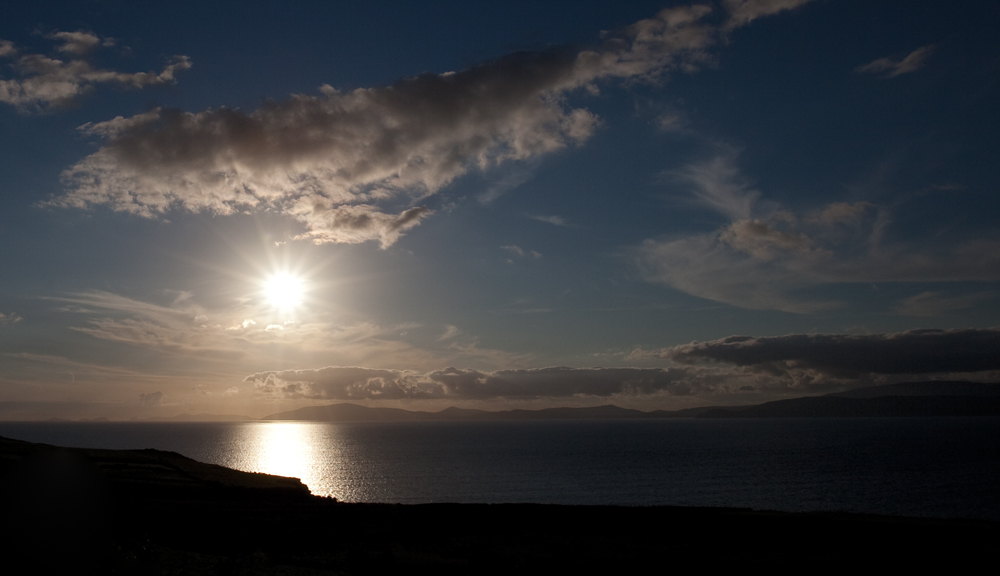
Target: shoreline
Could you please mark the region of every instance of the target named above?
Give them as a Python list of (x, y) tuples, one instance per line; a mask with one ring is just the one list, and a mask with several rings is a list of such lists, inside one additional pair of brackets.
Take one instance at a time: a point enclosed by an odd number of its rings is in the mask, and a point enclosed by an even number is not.
[(0, 438), (0, 473), (7, 526), (21, 528), (6, 540), (9, 551), (35, 558), (46, 568), (75, 568), (86, 565), (121, 574), (181, 573), (190, 574), (362, 574), (424, 567), (442, 574), (579, 569), (587, 572), (660, 566), (717, 567), (836, 565), (850, 567), (862, 561), (894, 567), (905, 566), (971, 567), (995, 557), (1000, 523), (983, 520), (899, 517), (835, 512), (780, 512), (734, 508), (593, 506), (538, 504), (410, 504), (344, 503), (311, 494), (298, 479), (236, 471), (160, 450), (109, 450), (65, 448)]

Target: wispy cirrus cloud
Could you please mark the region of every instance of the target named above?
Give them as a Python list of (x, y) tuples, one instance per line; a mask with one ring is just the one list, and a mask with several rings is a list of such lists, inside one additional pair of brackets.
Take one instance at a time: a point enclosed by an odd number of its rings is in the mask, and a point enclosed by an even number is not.
[(879, 58), (865, 65), (859, 67), (854, 70), (858, 73), (885, 74), (885, 78), (892, 78), (918, 70), (923, 67), (927, 59), (932, 55), (936, 48), (936, 45), (927, 45), (917, 49), (900, 59), (894, 59), (887, 57)]
[(12, 79), (0, 79), (0, 101), (15, 106), (22, 112), (42, 110), (67, 105), (79, 96), (92, 91), (97, 84), (111, 84), (134, 89), (174, 83), (176, 72), (192, 67), (188, 56), (176, 56), (159, 72), (142, 72), (128, 73), (94, 67), (88, 60), (89, 54), (96, 48), (114, 46), (115, 40), (108, 38), (103, 38), (86, 31), (71, 32), (55, 32), (45, 37), (56, 42), (55, 51), (68, 55), (69, 59), (65, 60), (36, 53), (23, 54), (12, 42), (0, 40), (0, 58), (10, 59), (16, 77)]
[(996, 294), (992, 292), (981, 292), (957, 296), (947, 296), (937, 292), (927, 291), (902, 300), (895, 311), (902, 316), (929, 317), (935, 317), (946, 316), (996, 299)]
[(528, 257), (536, 259), (541, 258), (543, 254), (531, 249), (524, 249), (516, 245), (505, 245), (500, 248), (510, 255), (508, 262), (513, 262), (512, 258), (523, 258)]
[(712, 159), (672, 173), (689, 186), (690, 203), (713, 210), (730, 220), (712, 232), (664, 239), (648, 239), (634, 250), (637, 263), (649, 281), (669, 286), (695, 296), (749, 309), (810, 313), (841, 307), (844, 303), (830, 300), (812, 300), (796, 295), (800, 290), (823, 285), (866, 282), (919, 282), (1000, 281), (1000, 239), (988, 237), (962, 241), (919, 244), (888, 239), (889, 210), (867, 202), (834, 202), (801, 214), (781, 209), (776, 203), (764, 201), (760, 192), (750, 187), (737, 167), (737, 155), (730, 150)]
[(173, 294), (170, 302), (157, 304), (102, 291), (91, 291), (48, 299), (65, 304), (57, 310), (77, 315), (83, 320), (69, 327), (72, 331), (106, 342), (110, 347), (139, 348), (153, 353), (141, 355), (145, 359), (160, 358), (160, 365), (172, 370), (182, 365), (182, 371), (199, 371), (214, 375), (260, 369), (276, 362), (313, 363), (317, 357), (344, 363), (368, 363), (387, 359), (420, 369), (456, 362), (482, 367), (523, 366), (530, 362), (531, 355), (481, 347), (476, 337), (455, 326), (444, 326), (444, 336), (432, 328), (415, 323), (380, 324), (372, 321), (333, 322), (323, 318), (280, 320), (269, 316), (272, 312), (267, 305), (250, 301), (209, 309), (197, 304), (193, 295), (185, 292)]
[(752, 189), (749, 181), (741, 175), (737, 164), (738, 150), (726, 149), (724, 152), (709, 160), (692, 164), (678, 170), (664, 172), (665, 177), (672, 179), (687, 187), (690, 194), (689, 203), (720, 213), (733, 219), (743, 219), (750, 218), (761, 195), (758, 191)]
[[(324, 85), (318, 95), (294, 95), (283, 101), (272, 101), (251, 112), (222, 108), (193, 113), (163, 109), (82, 127), (85, 132), (105, 137), (103, 147), (64, 172), (68, 192), (46, 204), (84, 209), (98, 204), (153, 219), (173, 210), (225, 214), (266, 208), (288, 215), (305, 228), (297, 238), (317, 242), (356, 243), (375, 240), (387, 247), (433, 212), (419, 203), (471, 169), (488, 169), (507, 162), (530, 160), (589, 140), (599, 121), (587, 108), (570, 106), (568, 96), (581, 91), (595, 93), (602, 82), (655, 80), (674, 70), (693, 71), (712, 58), (710, 50), (724, 34), (724, 27), (708, 4), (669, 8), (607, 37), (598, 45), (579, 51), (561, 50), (512, 54), (465, 70), (407, 78), (389, 86), (342, 92)], [(755, 9), (733, 2), (725, 6), (741, 13), (743, 22), (792, 7), (765, 2)]]
[(534, 216), (529, 216), (529, 218), (557, 226), (567, 226), (569, 225), (568, 221), (564, 217), (557, 215), (546, 216), (538, 215), (532, 215)]

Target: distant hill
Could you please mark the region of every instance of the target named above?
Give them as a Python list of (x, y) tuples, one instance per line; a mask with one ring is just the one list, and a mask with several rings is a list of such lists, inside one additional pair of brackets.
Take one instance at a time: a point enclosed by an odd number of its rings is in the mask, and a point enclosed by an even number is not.
[(282, 420), (344, 422), (383, 421), (473, 421), (552, 420), (649, 419), (670, 418), (704, 418), (835, 417), (961, 416), (1000, 415), (1000, 384), (988, 384), (964, 381), (934, 381), (905, 383), (869, 387), (819, 396), (796, 398), (743, 406), (707, 406), (673, 411), (657, 410), (648, 412), (609, 405), (577, 408), (568, 407), (526, 410), (489, 411), (451, 407), (438, 412), (414, 411), (396, 408), (368, 407), (346, 403), (307, 407), (268, 415), (261, 420)]
[(226, 414), (191, 414), (186, 413), (168, 417), (155, 417), (147, 418), (146, 421), (173, 422), (220, 422), (243, 421), (253, 421), (258, 419), (256, 418), (244, 415)]
[(921, 416), (981, 416), (1000, 415), (1000, 384), (979, 383), (964, 381), (931, 381), (927, 382), (915, 382), (869, 387), (814, 397), (807, 397), (774, 401), (752, 406), (713, 408), (702, 413), (697, 417), (710, 418), (827, 417), (888, 417)]
[(981, 397), (1000, 397), (1000, 384), (963, 381), (927, 381), (925, 382), (911, 382), (861, 388), (842, 392), (827, 394), (826, 397), (870, 398), (890, 396), (958, 396)]
[[(434, 413), (382, 407), (368, 407), (346, 403), (318, 406), (311, 406), (289, 411), (280, 412), (263, 417), (262, 420), (295, 420), (344, 422), (363, 421), (412, 421), (442, 419), (433, 417)], [(454, 407), (448, 410), (459, 410)]]

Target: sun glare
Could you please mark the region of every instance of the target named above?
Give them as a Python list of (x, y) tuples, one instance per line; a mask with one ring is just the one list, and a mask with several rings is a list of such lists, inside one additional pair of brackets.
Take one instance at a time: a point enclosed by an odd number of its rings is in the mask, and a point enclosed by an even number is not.
[(288, 274), (275, 274), (268, 279), (265, 284), (265, 293), (268, 303), (272, 306), (280, 310), (289, 311), (299, 306), (302, 302), (305, 291), (305, 285), (301, 278)]

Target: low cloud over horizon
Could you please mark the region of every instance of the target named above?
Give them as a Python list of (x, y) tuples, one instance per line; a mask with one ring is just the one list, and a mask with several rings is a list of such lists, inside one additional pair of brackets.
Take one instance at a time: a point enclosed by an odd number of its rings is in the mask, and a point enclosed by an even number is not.
[(780, 394), (805, 394), (900, 382), (909, 379), (997, 379), (1000, 375), (1000, 329), (964, 330), (921, 329), (898, 333), (857, 335), (832, 334), (767, 337), (732, 336), (708, 342), (687, 344), (655, 351), (636, 350), (628, 357), (633, 360), (657, 358), (673, 361), (673, 366), (661, 368), (574, 368), (563, 366), (532, 369), (484, 371), (451, 367), (428, 372), (406, 370), (332, 366), (311, 370), (264, 371), (247, 376), (244, 381), (253, 383), (257, 398), (327, 400), (460, 400), (566, 398), (659, 395), (708, 397), (748, 390), (766, 390)]

